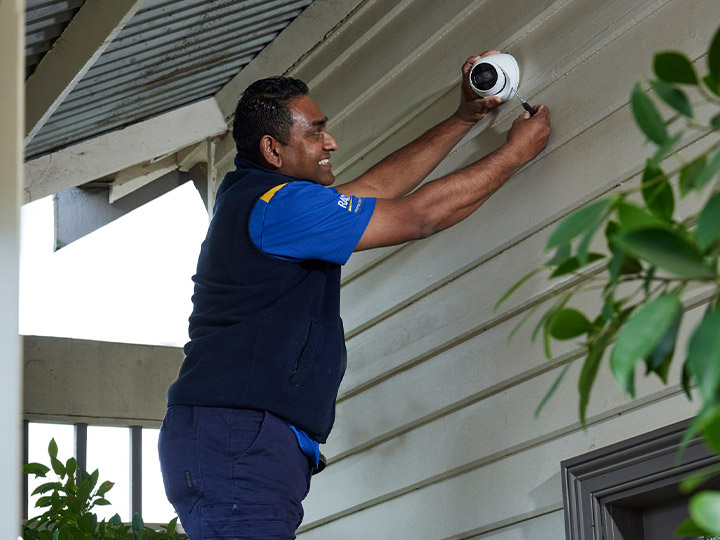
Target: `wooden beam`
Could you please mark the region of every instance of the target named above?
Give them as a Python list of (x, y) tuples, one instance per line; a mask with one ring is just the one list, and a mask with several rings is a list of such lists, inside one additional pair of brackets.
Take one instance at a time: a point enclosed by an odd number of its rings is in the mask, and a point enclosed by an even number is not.
[(24, 202), (28, 202), (111, 175), (137, 164), (152, 160), (224, 132), (227, 128), (222, 113), (213, 97), (132, 125), (124, 129), (111, 132), (26, 162), (26, 174)]
[(118, 173), (109, 188), (109, 203), (112, 204), (123, 197), (145, 186), (166, 174), (178, 168), (176, 160), (176, 155), (173, 154), (169, 156), (156, 161), (133, 166)]
[(58, 250), (79, 239), (167, 193), (181, 185), (190, 179), (189, 174), (175, 170), (171, 171), (121, 198), (111, 205), (108, 201), (108, 187), (82, 187), (69, 189), (54, 195), (54, 213), (55, 235), (54, 249)]
[(25, 387), (24, 392), (24, 417), (30, 420), (41, 421), (84, 422), (109, 425), (141, 425), (147, 427), (159, 427), (166, 409), (166, 389), (176, 376), (183, 357), (182, 348), (95, 341), (53, 337), (24, 336)]
[(141, 6), (145, 0), (87, 0), (52, 47), (43, 58), (26, 83), (26, 145), (35, 136), (53, 113)]

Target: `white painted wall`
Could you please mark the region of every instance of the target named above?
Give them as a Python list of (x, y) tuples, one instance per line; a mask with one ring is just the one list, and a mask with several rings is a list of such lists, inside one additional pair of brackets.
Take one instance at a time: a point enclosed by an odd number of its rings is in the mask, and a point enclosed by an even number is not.
[[(428, 239), (400, 247), (355, 254), (345, 268), (342, 307), (348, 339), (348, 371), (339, 396), (336, 426), (323, 452), (330, 458), (327, 470), (314, 478), (300, 538), (306, 540), (326, 538), (552, 540), (564, 537), (560, 461), (691, 416), (696, 408), (681, 395), (678, 383), (666, 388), (652, 380), (639, 382), (638, 399), (631, 401), (616, 389), (606, 368), (600, 375), (590, 405), (587, 433), (578, 422), (576, 385), (579, 363), (537, 421), (532, 414), (561, 367), (579, 356), (579, 342), (564, 343), (555, 347), (556, 366), (547, 363), (540, 348), (532, 348), (529, 335), (539, 312), (508, 346), (505, 338), (521, 318), (549, 292), (568, 285), (567, 279), (549, 283), (542, 278), (532, 279), (496, 314), (491, 307), (511, 284), (548, 258), (542, 253), (551, 225), (584, 203), (636, 182), (649, 150), (633, 122), (628, 99), (634, 82), (650, 77), (653, 52), (680, 48), (705, 70), (703, 54), (718, 23), (714, 0), (545, 0), (532, 2), (407, 0), (395, 3), (377, 1), (364, 2), (348, 23), (289, 72), (309, 82), (312, 94), (330, 118), (329, 129), (341, 145), (332, 162), (340, 181), (349, 180), (453, 111), (458, 101), (459, 67), (468, 56), (493, 48), (512, 51), (522, 68), (521, 92), (529, 101), (550, 106), (554, 131), (546, 152), (519, 172), (486, 205), (462, 224)], [(439, 176), (478, 159), (501, 144), (514, 118), (522, 112), (519, 102), (508, 102), (493, 116), (484, 132), (455, 150), (432, 176)], [(692, 156), (712, 142), (689, 138), (684, 153)], [(600, 308), (593, 297), (578, 300), (588, 312)], [(686, 323), (696, 318), (702, 306), (690, 311)], [(688, 213), (694, 201), (685, 201), (679, 211)]]
[(20, 191), (23, 177), (22, 166), (23, 159), (22, 144), (24, 133), (24, 2), (20, 0), (1, 0), (0, 5), (0, 65), (2, 69), (0, 80), (0, 162), (2, 169), (0, 180), (0, 274), (0, 356), (3, 368), (0, 380), (0, 432), (3, 436), (4, 443), (0, 448), (0, 473), (4, 479), (4, 495), (0, 510), (0, 538), (16, 538), (20, 531), (20, 476), (21, 456), (20, 391), (22, 387), (20, 351), (20, 340), (18, 334), (19, 233)]

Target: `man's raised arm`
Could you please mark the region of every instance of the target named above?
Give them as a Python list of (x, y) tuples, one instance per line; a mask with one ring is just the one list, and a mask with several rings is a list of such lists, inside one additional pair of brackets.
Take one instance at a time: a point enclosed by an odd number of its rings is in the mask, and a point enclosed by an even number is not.
[(548, 108), (544, 106), (535, 107), (537, 114), (531, 118), (527, 111), (515, 120), (508, 134), (506, 143), (496, 151), (467, 167), (426, 184), (414, 192), (400, 199), (378, 199), (371, 219), (355, 251), (378, 247), (399, 244), (412, 240), (429, 236), (455, 224), (469, 216), (519, 168), (539, 154), (547, 144), (551, 130)]
[(474, 62), (483, 57), (500, 52), (488, 51), (481, 55), (469, 58), (462, 67), (461, 101), (457, 111), (447, 119), (433, 127), (417, 139), (389, 155), (358, 178), (336, 188), (347, 195), (385, 199), (395, 199), (405, 195), (417, 187), (447, 155), (453, 148), (488, 111), (502, 103), (499, 97), (480, 99), (470, 87), (469, 72)]

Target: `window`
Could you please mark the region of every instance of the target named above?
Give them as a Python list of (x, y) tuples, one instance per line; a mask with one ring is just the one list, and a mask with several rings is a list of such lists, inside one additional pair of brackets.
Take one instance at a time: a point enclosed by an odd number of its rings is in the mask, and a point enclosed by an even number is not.
[[(680, 481), (689, 474), (718, 462), (718, 458), (705, 448), (700, 438), (695, 438), (687, 447), (680, 463), (676, 462), (681, 438), (689, 422), (684, 421), (566, 461), (561, 464), (567, 540), (592, 540), (610, 538), (617, 540), (687, 540), (672, 535), (674, 529), (688, 517), (687, 506), (689, 495), (682, 494), (677, 487)], [(716, 487), (720, 480), (715, 478), (716, 484), (705, 484), (702, 489)]]
[[(165, 496), (157, 452), (158, 429), (142, 428), (138, 426), (122, 427), (89, 426), (82, 423), (73, 425), (25, 422), (26, 462), (37, 462), (48, 464), (48, 444), (53, 437), (58, 445), (58, 457), (64, 461), (73, 455), (80, 466), (89, 472), (99, 469), (99, 481), (111, 480), (115, 485), (107, 496), (112, 506), (99, 506), (94, 509), (100, 519), (108, 519), (118, 512), (123, 521), (129, 522), (133, 513), (140, 512), (147, 524), (165, 524), (175, 517), (175, 513)], [(48, 481), (23, 474), (26, 490), (25, 518), (40, 514), (34, 505), (38, 497), (29, 495), (39, 484)]]
[(129, 428), (113, 427), (87, 426), (87, 471), (91, 472), (98, 468), (100, 473), (99, 482), (107, 480), (114, 482), (114, 486), (107, 495), (107, 499), (111, 502), (112, 506), (98, 506), (95, 510), (99, 520), (111, 518), (116, 512), (124, 522), (129, 522), (131, 517), (130, 504), (130, 432)]
[[(29, 423), (27, 437), (28, 442), (27, 457), (26, 463), (37, 462), (49, 465), (48, 448), (49, 442), (54, 438), (58, 447), (58, 455), (61, 459), (65, 460), (74, 455), (74, 429), (73, 425), (44, 423)], [(27, 480), (28, 495), (32, 493), (34, 489), (49, 480), (23, 475)], [(27, 498), (31, 516), (39, 513), (35, 507), (35, 503), (41, 495), (31, 495)]]

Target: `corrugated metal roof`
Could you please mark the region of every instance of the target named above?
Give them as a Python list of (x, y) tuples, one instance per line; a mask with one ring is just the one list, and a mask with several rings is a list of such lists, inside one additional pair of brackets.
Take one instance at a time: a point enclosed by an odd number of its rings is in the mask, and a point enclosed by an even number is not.
[(62, 32), (86, 0), (26, 0), (26, 48), (25, 52), (26, 64), (26, 78), (30, 76), (42, 58)]
[[(312, 0), (148, 0), (142, 9), (135, 15), (72, 91), (26, 148), (26, 156), (31, 157), (115, 129), (151, 116), (213, 95), (234, 76), (305, 8)], [(41, 2), (34, 0), (34, 4), (47, 7), (51, 4), (74, 4), (71, 0), (60, 2)]]

